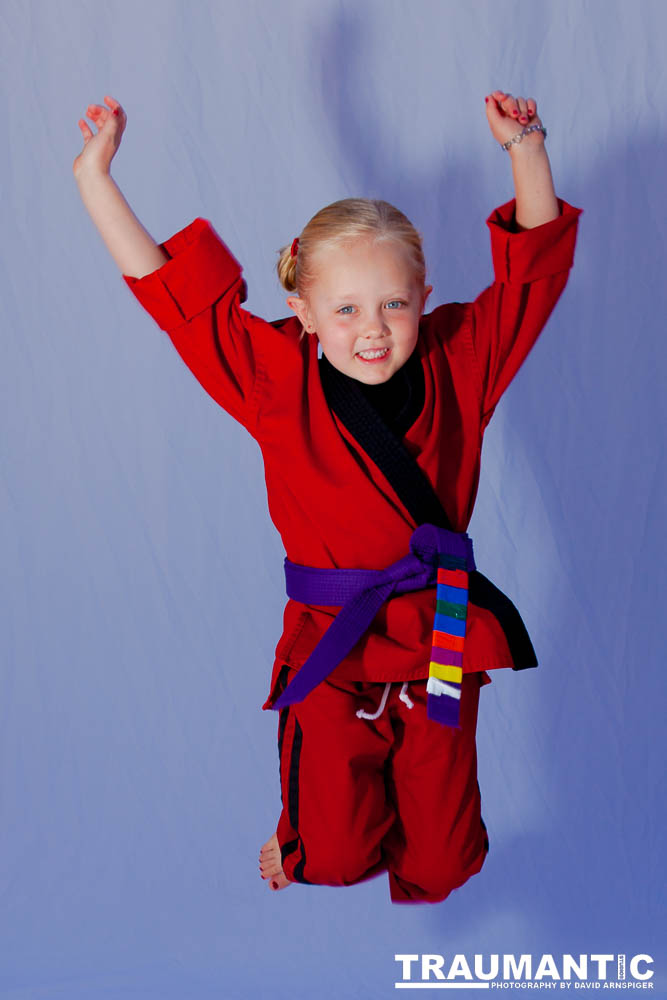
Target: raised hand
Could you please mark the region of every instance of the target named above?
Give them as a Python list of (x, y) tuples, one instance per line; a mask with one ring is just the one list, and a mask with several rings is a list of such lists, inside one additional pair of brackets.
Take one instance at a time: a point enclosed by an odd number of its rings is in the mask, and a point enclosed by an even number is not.
[[(537, 112), (536, 101), (532, 98), (519, 97), (497, 90), (486, 96), (486, 111), (488, 123), (494, 138), (501, 144), (506, 142), (528, 125), (542, 124)], [(542, 132), (536, 130), (524, 138), (519, 145), (536, 144), (544, 144), (544, 136)], [(518, 145), (513, 145), (509, 150), (515, 150)]]
[(109, 107), (91, 104), (86, 108), (86, 117), (92, 121), (98, 130), (95, 134), (83, 118), (77, 121), (83, 135), (84, 148), (72, 163), (75, 178), (84, 170), (92, 169), (102, 173), (109, 173), (110, 163), (119, 146), (126, 123), (126, 116), (120, 104), (107, 94), (103, 99)]

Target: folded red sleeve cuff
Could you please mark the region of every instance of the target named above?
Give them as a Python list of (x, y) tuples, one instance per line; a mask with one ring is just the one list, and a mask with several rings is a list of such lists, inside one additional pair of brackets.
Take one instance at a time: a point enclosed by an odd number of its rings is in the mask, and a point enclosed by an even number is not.
[(578, 217), (583, 211), (558, 198), (559, 216), (553, 220), (531, 229), (516, 231), (515, 209), (516, 198), (495, 209), (486, 220), (490, 232), (495, 281), (507, 283), (529, 283), (570, 269), (573, 263)]
[[(241, 277), (241, 266), (222, 241), (208, 220), (199, 217), (159, 246), (165, 251), (170, 259), (154, 271), (140, 278), (122, 275), (127, 285), (139, 302), (155, 320), (162, 330), (169, 331), (183, 324), (212, 305)], [(240, 301), (244, 302), (248, 294), (243, 280)]]

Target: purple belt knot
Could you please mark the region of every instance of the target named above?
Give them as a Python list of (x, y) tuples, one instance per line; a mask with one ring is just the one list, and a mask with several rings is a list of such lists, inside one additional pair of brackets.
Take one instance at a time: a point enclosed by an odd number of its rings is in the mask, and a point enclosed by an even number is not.
[(382, 604), (393, 595), (437, 586), (439, 568), (470, 571), (475, 569), (472, 541), (466, 532), (457, 533), (426, 522), (419, 526), (410, 537), (410, 553), (383, 570), (327, 569), (298, 565), (285, 558), (284, 564), (287, 596), (304, 604), (320, 606), (340, 606), (341, 610), (293, 679), (272, 706), (277, 710), (303, 700), (309, 692), (328, 676), (365, 633)]

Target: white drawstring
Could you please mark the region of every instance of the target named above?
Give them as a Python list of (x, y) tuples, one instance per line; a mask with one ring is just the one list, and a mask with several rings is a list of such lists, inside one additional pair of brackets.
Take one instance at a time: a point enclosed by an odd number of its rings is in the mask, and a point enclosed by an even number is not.
[(414, 707), (414, 703), (410, 698), (407, 693), (408, 682), (404, 682), (399, 695), (399, 699), (405, 703), (410, 710)]
[[(386, 682), (384, 690), (380, 704), (376, 712), (372, 714), (368, 713), (361, 709), (356, 712), (357, 717), (369, 720), (374, 720), (380, 717), (385, 707), (390, 688), (392, 682)], [(405, 703), (409, 709), (413, 709), (414, 705), (407, 692), (408, 682), (404, 682), (399, 695), (399, 699)]]
[(391, 684), (391, 682), (387, 682), (383, 693), (379, 708), (377, 710), (374, 714), (367, 713), (362, 709), (357, 710), (356, 714), (360, 718), (371, 720), (377, 719), (381, 714), (384, 709)]

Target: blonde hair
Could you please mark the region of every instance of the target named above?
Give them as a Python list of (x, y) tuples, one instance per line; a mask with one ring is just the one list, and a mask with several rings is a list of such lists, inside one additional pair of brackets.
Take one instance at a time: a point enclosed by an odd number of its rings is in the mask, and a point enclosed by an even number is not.
[(293, 257), (291, 252), (292, 244), (282, 247), (278, 252), (277, 271), (280, 282), (285, 290), (303, 296), (315, 279), (314, 257), (317, 250), (337, 246), (359, 237), (370, 237), (378, 241), (392, 240), (400, 244), (407, 250), (418, 281), (423, 287), (425, 283), (426, 271), (421, 235), (406, 216), (398, 209), (386, 201), (366, 198), (347, 198), (335, 202), (323, 208), (312, 217), (298, 237), (297, 257)]

